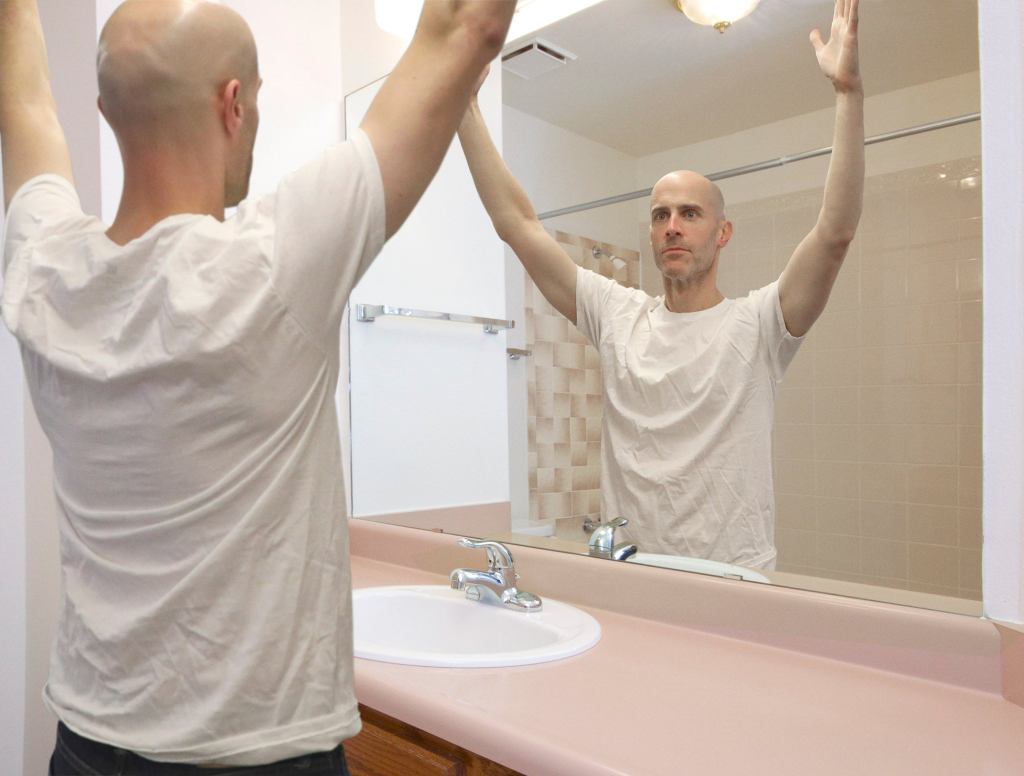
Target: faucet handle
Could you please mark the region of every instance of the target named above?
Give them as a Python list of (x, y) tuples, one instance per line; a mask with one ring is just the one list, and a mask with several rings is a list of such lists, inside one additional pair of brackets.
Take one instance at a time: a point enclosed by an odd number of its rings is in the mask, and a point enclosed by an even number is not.
[(614, 529), (628, 524), (628, 519), (621, 517), (605, 522), (599, 521), (595, 522), (588, 517), (584, 520), (582, 526), (585, 533), (592, 533), (598, 529)]
[(616, 529), (629, 523), (627, 518), (619, 517), (606, 522), (598, 523), (588, 541), (589, 553), (600, 557), (608, 557), (613, 550), (615, 533)]
[(485, 549), (488, 557), (489, 570), (493, 571), (501, 569), (514, 569), (514, 561), (510, 550), (504, 545), (499, 542), (483, 540), (475, 540), (467, 538), (461, 538), (458, 542), (460, 546), (472, 549)]

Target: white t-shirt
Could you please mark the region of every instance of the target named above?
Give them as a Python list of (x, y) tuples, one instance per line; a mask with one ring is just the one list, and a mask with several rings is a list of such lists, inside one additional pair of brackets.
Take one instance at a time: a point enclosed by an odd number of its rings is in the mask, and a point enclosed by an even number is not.
[(710, 309), (692, 313), (672, 313), (662, 298), (624, 287), (593, 272), (577, 268), (577, 326), (599, 351), (605, 392), (601, 452), (601, 486), (603, 519), (626, 517), (629, 521), (616, 538), (636, 543), (641, 551), (705, 558), (756, 568), (773, 568), (775, 559), (771, 436), (776, 388), (802, 340), (787, 333), (775, 282), (740, 299), (726, 299)]
[(108, 239), (100, 220), (83, 214), (72, 185), (53, 174), (32, 179), (18, 191), (10, 207), (4, 244), (3, 320), (19, 341), (33, 404), (52, 446), (62, 565), (62, 604), (45, 701), (65, 724), (82, 735), (162, 761), (235, 765), (258, 764), (334, 747), (361, 729), (353, 687), (350, 575), (345, 502), (334, 397), (339, 365), (339, 326), (348, 294), (384, 243), (384, 193), (369, 138), (360, 132), (283, 180), (275, 194), (244, 203), (223, 223), (209, 216), (179, 215), (165, 219), (122, 248)]

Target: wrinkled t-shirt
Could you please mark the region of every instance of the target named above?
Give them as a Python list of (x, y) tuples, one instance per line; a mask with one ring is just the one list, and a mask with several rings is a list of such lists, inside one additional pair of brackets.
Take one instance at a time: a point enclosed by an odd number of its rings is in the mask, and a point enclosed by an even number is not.
[(625, 287), (594, 272), (577, 268), (577, 326), (600, 353), (604, 394), (601, 448), (601, 494), (603, 519), (628, 518), (616, 537), (636, 544), (641, 551), (711, 559), (756, 568), (774, 568), (774, 498), (772, 472), (772, 425), (777, 387), (802, 341), (787, 332), (779, 301), (777, 281), (737, 299), (725, 299), (711, 309), (690, 313), (672, 313), (663, 298)]
[(283, 179), (275, 194), (244, 202), (227, 221), (196, 215), (172, 215), (123, 247), (107, 239), (103, 223), (83, 213), (73, 187), (60, 176), (44, 175), (27, 182), (11, 201), (4, 244), (3, 321), (18, 340), (34, 408), (52, 446), (62, 568), (62, 601), (45, 702), (66, 725), (83, 736), (162, 761), (242, 765), (264, 763), (334, 747), (360, 729), (354, 689), (346, 507), (334, 397), (339, 365), (339, 326), (349, 292), (384, 243), (384, 193), (374, 152), (362, 131)]

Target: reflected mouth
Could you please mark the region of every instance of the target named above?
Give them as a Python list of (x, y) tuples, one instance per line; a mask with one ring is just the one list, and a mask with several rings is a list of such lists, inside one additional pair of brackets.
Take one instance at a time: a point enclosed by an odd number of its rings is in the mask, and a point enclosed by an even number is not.
[(662, 249), (662, 254), (665, 254), (675, 252), (689, 252), (688, 250), (679, 246), (670, 246)]

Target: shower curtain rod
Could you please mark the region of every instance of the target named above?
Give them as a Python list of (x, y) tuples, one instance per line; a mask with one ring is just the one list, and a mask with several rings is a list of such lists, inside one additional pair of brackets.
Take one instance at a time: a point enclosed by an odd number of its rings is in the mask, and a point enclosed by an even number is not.
[[(715, 181), (744, 175), (750, 173), (783, 166), (787, 164), (830, 154), (833, 150), (830, 146), (814, 150), (712, 173), (706, 176), (710, 180)], [(865, 139), (865, 146), (977, 121), (981, 118), (981, 113), (973, 113), (872, 136)], [(648, 188), (541, 213), (537, 216), (539, 220), (560, 216), (649, 196), (652, 190)]]

